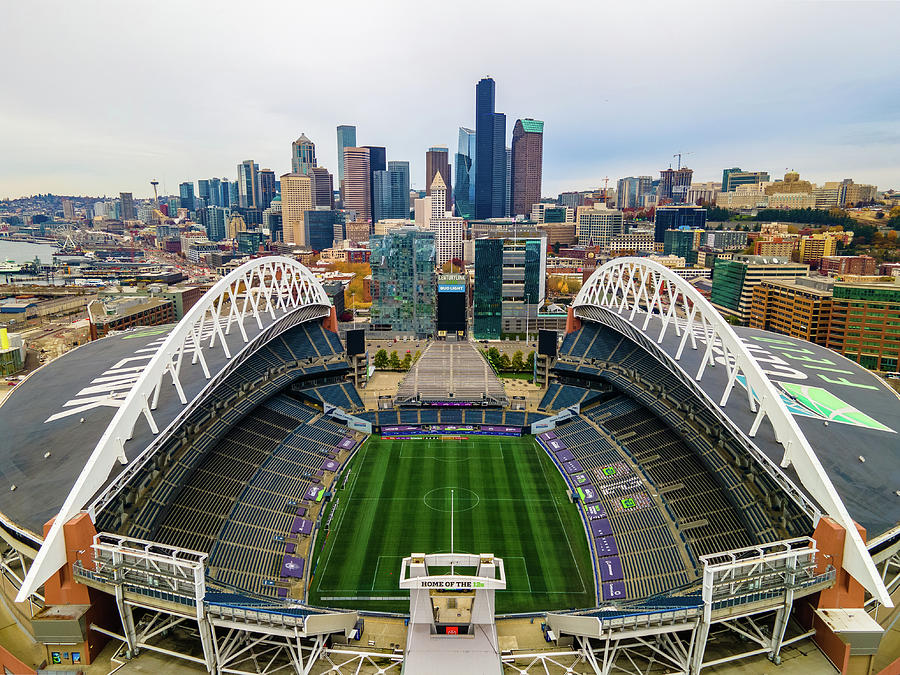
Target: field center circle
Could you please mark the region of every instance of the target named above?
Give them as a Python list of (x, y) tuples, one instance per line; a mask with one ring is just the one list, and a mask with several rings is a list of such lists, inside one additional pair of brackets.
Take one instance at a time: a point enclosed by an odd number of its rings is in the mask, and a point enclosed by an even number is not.
[(452, 511), (456, 513), (462, 512), (474, 509), (480, 502), (480, 498), (477, 493), (467, 488), (455, 487), (443, 487), (432, 489), (423, 496), (423, 501), (427, 507), (435, 511), (449, 513), (451, 512), (451, 490), (453, 491), (452, 500)]

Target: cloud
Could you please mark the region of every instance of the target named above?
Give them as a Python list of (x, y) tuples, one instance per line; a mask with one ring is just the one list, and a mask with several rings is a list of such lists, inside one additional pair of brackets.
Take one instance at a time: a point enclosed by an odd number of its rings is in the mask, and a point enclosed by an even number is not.
[(433, 144), (455, 148), (458, 126), (474, 126), (474, 83), (487, 73), (497, 80), (497, 109), (507, 114), (509, 135), (518, 116), (545, 119), (544, 193), (598, 186), (604, 177), (658, 173), (680, 150), (695, 169), (696, 180), (717, 179), (726, 165), (768, 170), (776, 176), (787, 165), (818, 181), (851, 176), (894, 187), (900, 170), (896, 128), (900, 128), (900, 91), (891, 85), (900, 50), (896, 42), (873, 33), (872, 26), (897, 24), (900, 3), (761, 2), (739, 17), (720, 3), (629, 3), (557, 2), (550, 11), (537, 11), (522, 2), (462, 0), (451, 5), (414, 2), (302, 3), (274, 0), (257, 8), (244, 2), (190, 3), (160, 0), (141, 10), (117, 0), (11, 4), (0, 27), (0, 91), (5, 92), (0, 114), (0, 193), (15, 195), (44, 191), (99, 194), (129, 190), (147, 196), (150, 178), (159, 177), (172, 193), (180, 181), (235, 174), (237, 162), (250, 157), (280, 173), (289, 170), (290, 143), (303, 131), (316, 142), (319, 162), (336, 172), (336, 124), (357, 124), (359, 143), (387, 146), (388, 158), (410, 160), (413, 185), (424, 187), (424, 151)]

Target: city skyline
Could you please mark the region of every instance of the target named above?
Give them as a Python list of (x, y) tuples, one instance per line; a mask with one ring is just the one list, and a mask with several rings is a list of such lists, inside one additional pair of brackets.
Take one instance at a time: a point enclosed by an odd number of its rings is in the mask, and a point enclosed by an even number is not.
[[(275, 3), (272, 14), (235, 21), (235, 7), (212, 13), (178, 5), (179, 22), (169, 21), (176, 5), (164, 2), (138, 22), (116, 3), (99, 3), (92, 8), (12, 6), (0, 34), (8, 60), (27, 53), (28, 58), (0, 76), (4, 90), (15, 93), (0, 115), (0, 144), (7, 160), (0, 172), (0, 198), (40, 193), (110, 195), (129, 190), (139, 199), (152, 195), (149, 180), (158, 178), (163, 194), (176, 194), (180, 183), (206, 176), (234, 177), (232, 167), (248, 157), (279, 175), (290, 170), (288, 147), (303, 132), (316, 144), (319, 165), (338, 175), (334, 129), (342, 123), (357, 126), (359, 145), (385, 146), (388, 160), (409, 161), (413, 187), (423, 189), (424, 153), (431, 146), (457, 147), (458, 127), (475, 128), (474, 85), (487, 74), (497, 82), (496, 109), (507, 113), (507, 146), (515, 119), (530, 117), (545, 120), (543, 194), (593, 188), (629, 175), (655, 175), (682, 152), (697, 181), (719, 180), (723, 167), (741, 166), (778, 176), (790, 168), (816, 183), (845, 177), (896, 189), (900, 172), (899, 93), (887, 84), (899, 48), (872, 33), (871, 27), (900, 19), (900, 5), (890, 3), (762, 4), (760, 14), (742, 18), (739, 29), (725, 9), (706, 4), (700, 13), (653, 3), (640, 11), (625, 7), (604, 7), (605, 40), (595, 40), (595, 24), (570, 22), (571, 10), (546, 16), (539, 35), (528, 16), (501, 6), (479, 7), (480, 22), (470, 22), (466, 4), (446, 16), (446, 31), (427, 32), (431, 11), (412, 4), (391, 22), (367, 6), (319, 8), (303, 17), (322, 29), (311, 34), (310, 54), (327, 45), (328, 26), (340, 23), (349, 38), (378, 28), (380, 42), (346, 40), (347, 49), (327, 51), (329, 65), (293, 57), (288, 29), (300, 7)], [(408, 58), (403, 78), (388, 78), (380, 66), (400, 41), (411, 51), (449, 47), (461, 32), (477, 47), (460, 54), (443, 78), (431, 78), (427, 59)], [(240, 97), (196, 95), (205, 77), (183, 77), (187, 67), (224, 60), (236, 79), (248, 76), (248, 90)], [(536, 38), (533, 50), (505, 50), (485, 38), (502, 33)], [(736, 56), (760, 53), (759, 64), (736, 77)], [(117, 25), (101, 42), (73, 38), (94, 34), (105, 25)], [(241, 43), (258, 46), (239, 60), (228, 45)], [(658, 64), (673, 59), (680, 79), (666, 76)], [(298, 90), (277, 86), (285, 77), (305, 84)], [(155, 47), (162, 35), (173, 45), (165, 54)], [(534, 83), (549, 82), (545, 96)], [(770, 20), (767, 10), (778, 11), (778, 23)], [(42, 75), (55, 73), (52, 89)], [(843, 48), (833, 49), (831, 34)]]

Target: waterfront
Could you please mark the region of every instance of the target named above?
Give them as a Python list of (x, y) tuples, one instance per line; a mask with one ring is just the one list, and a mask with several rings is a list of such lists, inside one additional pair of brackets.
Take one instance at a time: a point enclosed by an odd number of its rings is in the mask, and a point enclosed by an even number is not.
[(0, 239), (0, 262), (8, 260), (12, 260), (18, 263), (32, 262), (37, 256), (44, 264), (51, 264), (53, 261), (52, 255), (56, 249), (52, 245), (12, 241)]

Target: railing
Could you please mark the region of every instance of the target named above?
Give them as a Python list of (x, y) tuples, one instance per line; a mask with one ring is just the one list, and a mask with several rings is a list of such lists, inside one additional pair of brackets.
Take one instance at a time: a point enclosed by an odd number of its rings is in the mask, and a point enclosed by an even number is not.
[(146, 585), (139, 585), (122, 578), (118, 578), (117, 575), (89, 570), (83, 567), (80, 561), (76, 561), (73, 566), (74, 575), (83, 579), (110, 586), (121, 585), (124, 591), (167, 602), (182, 605), (186, 607), (196, 608), (196, 599), (192, 596), (163, 590)]
[(687, 623), (699, 619), (703, 614), (703, 606), (687, 607), (677, 609), (657, 610), (639, 614), (631, 614), (609, 618), (605, 618), (601, 615), (597, 617), (601, 623), (601, 630), (613, 631), (649, 627), (664, 624)]
[(303, 629), (306, 616), (299, 616), (295, 614), (287, 614), (290, 610), (281, 611), (277, 608), (266, 610), (259, 608), (251, 609), (224, 603), (204, 602), (208, 616), (244, 623), (261, 624)]
[(807, 579), (791, 587), (784, 585), (780, 587), (741, 595), (729, 598), (713, 601), (711, 605), (713, 612), (742, 605), (747, 605), (784, 596), (785, 592), (791, 589), (795, 591), (808, 589), (808, 588), (833, 582), (836, 576), (836, 571), (833, 567), (825, 572)]

